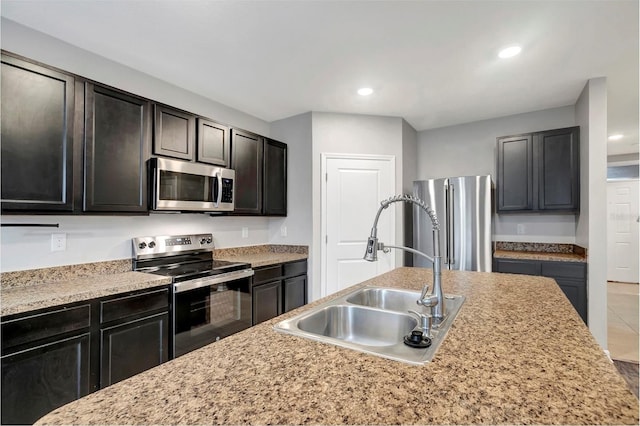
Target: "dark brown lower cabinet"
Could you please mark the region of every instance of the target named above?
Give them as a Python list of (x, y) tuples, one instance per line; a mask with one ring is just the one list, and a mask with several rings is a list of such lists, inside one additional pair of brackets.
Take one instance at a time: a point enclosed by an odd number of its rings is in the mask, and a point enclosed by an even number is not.
[(280, 280), (271, 282), (253, 287), (253, 325), (257, 324), (282, 314), (282, 286)]
[(52, 410), (88, 394), (90, 390), (90, 364), (89, 360), (90, 344), (90, 333), (86, 332), (80, 335), (41, 345), (2, 357), (1, 366), (2, 384), (1, 420), (2, 424), (31, 424)]
[(306, 260), (273, 265), (255, 269), (252, 292), (253, 304), (253, 325), (270, 319), (301, 306), (307, 304), (307, 264)]
[(2, 424), (31, 424), (49, 412), (67, 403), (169, 360), (169, 346), (170, 292), (168, 286), (101, 298), (74, 304), (3, 317), (0, 322), (1, 328), (1, 420)]
[(100, 387), (103, 388), (168, 361), (168, 345), (169, 313), (163, 313), (110, 327), (101, 330), (101, 364)]
[(587, 325), (587, 264), (580, 262), (544, 261), (512, 259), (494, 258), (493, 265), (493, 271), (496, 272), (543, 276), (555, 279), (559, 286), (582, 319)]

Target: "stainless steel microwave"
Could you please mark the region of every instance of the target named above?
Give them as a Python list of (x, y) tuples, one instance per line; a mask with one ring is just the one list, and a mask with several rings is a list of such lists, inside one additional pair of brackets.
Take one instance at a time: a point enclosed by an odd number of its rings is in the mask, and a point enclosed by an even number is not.
[(209, 212), (228, 212), (234, 210), (234, 200), (235, 190), (234, 186), (235, 174), (234, 170), (204, 164), (160, 158), (151, 158), (149, 162), (152, 186), (152, 209), (158, 211)]

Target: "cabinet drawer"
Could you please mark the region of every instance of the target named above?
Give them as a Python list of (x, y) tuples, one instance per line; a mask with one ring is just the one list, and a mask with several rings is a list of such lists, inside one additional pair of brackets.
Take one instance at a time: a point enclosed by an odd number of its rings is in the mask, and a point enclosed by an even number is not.
[(284, 264), (284, 277), (291, 277), (299, 275), (303, 275), (307, 273), (307, 264), (306, 260), (301, 261)]
[(90, 327), (90, 304), (84, 305), (47, 312), (13, 320), (2, 322), (2, 353), (4, 354), (6, 349), (14, 346), (39, 340)]
[(532, 275), (541, 275), (541, 271), (540, 262), (534, 261), (509, 260), (507, 259), (495, 259), (496, 263), (496, 272), (507, 273), (519, 274)]
[(542, 262), (542, 275), (549, 277), (561, 277), (582, 279), (586, 278), (586, 264), (574, 262)]
[(282, 277), (282, 264), (260, 268), (255, 270), (254, 281), (254, 285), (257, 284), (274, 280)]
[(136, 294), (105, 301), (100, 303), (100, 322), (104, 323), (132, 316), (155, 311), (163, 308), (168, 309), (168, 288), (140, 294)]

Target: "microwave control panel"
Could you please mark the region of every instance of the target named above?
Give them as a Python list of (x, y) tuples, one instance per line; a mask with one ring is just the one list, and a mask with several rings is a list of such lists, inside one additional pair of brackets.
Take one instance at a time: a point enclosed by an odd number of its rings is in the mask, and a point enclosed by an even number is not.
[(224, 203), (232, 203), (233, 201), (233, 179), (223, 178), (222, 179), (222, 193), (221, 202)]

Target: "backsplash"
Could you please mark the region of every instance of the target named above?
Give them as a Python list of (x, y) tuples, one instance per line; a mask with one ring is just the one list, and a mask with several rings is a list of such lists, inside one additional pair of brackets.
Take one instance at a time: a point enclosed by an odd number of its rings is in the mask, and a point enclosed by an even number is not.
[(532, 252), (549, 253), (576, 254), (586, 254), (586, 249), (582, 247), (571, 244), (547, 243), (519, 242), (510, 242), (498, 241), (494, 243), (494, 251), (500, 250), (507, 251)]

